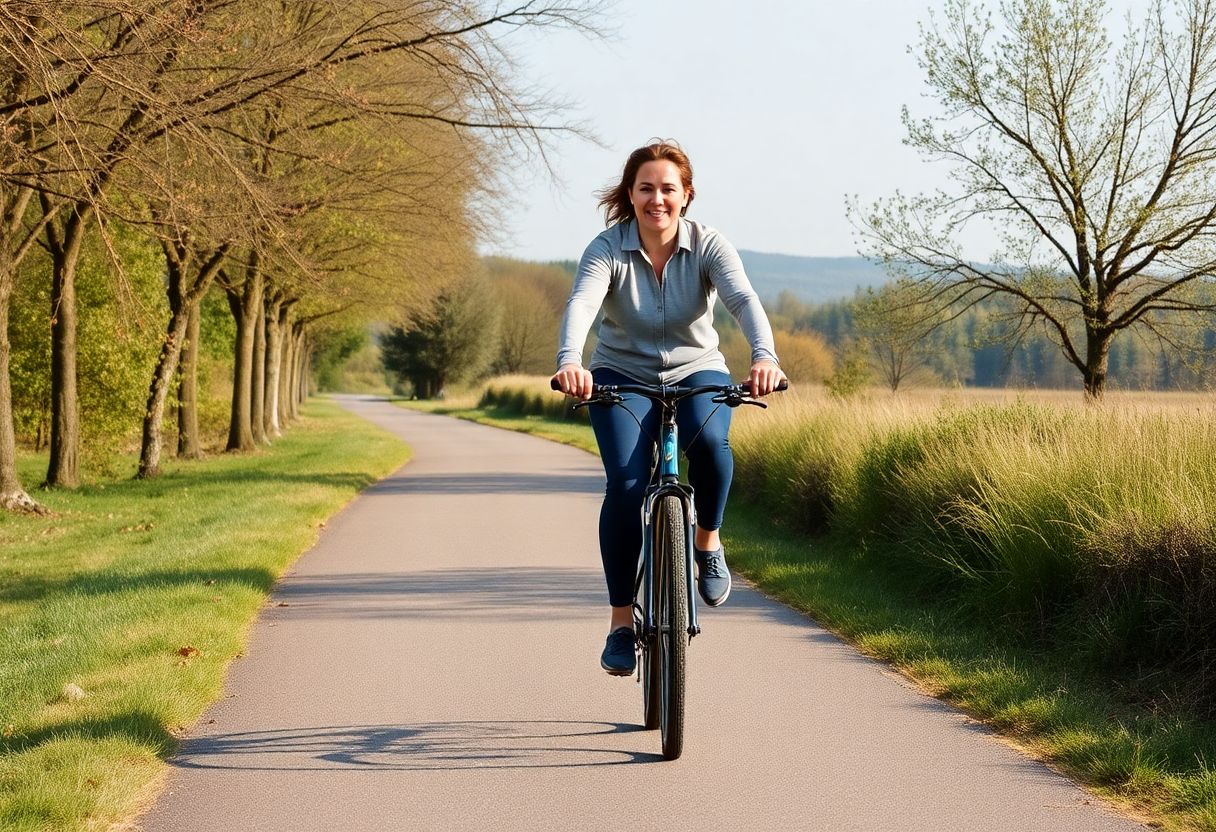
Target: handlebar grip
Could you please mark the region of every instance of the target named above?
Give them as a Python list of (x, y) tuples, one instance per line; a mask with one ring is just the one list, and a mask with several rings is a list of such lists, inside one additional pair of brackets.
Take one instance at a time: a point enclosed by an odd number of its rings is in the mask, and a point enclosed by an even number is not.
[[(560, 386), (555, 378), (550, 378), (550, 386), (551, 390), (558, 392), (563, 392)], [(592, 389), (592, 395), (595, 395), (598, 390), (598, 385), (593, 384)]]

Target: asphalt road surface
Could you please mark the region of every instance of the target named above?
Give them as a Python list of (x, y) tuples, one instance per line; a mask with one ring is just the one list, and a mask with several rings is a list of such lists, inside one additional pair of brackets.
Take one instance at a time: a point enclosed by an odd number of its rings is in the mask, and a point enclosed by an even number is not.
[(596, 457), (544, 440), (351, 397), (342, 404), (411, 443), (413, 461), (351, 502), (284, 579), (253, 629), (246, 656), (232, 664), (226, 695), (187, 735), (159, 799), (140, 822), (147, 832), (246, 830), (388, 830), (775, 829), (962, 832), (1110, 832), (1145, 828), (1119, 816), (1064, 778), (1007, 747), (968, 718), (910, 688), (882, 665), (865, 658), (804, 617), (738, 583), (725, 607), (702, 611), (703, 633), (691, 643), (685, 752), (677, 762), (661, 760), (658, 732), (640, 730), (641, 694), (634, 679), (608, 677), (597, 664), (609, 620), (595, 534), (603, 478)]

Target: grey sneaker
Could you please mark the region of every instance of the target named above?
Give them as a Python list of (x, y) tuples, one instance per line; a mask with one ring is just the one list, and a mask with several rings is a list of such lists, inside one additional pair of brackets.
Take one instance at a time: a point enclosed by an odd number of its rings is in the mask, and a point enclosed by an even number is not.
[(697, 580), (699, 593), (709, 607), (719, 606), (727, 600), (732, 586), (731, 577), (725, 560), (723, 548), (719, 546), (716, 550), (709, 552), (694, 548), (694, 557), (697, 567)]
[(611, 675), (626, 676), (632, 675), (636, 669), (635, 631), (628, 627), (621, 627), (614, 630), (608, 635), (606, 645), (601, 656), (601, 667)]

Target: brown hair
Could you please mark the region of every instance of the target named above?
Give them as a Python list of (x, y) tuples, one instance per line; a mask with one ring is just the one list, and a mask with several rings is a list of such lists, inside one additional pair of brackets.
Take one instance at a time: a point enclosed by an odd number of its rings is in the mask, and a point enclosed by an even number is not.
[(628, 221), (636, 217), (630, 196), (630, 192), (642, 165), (650, 161), (666, 160), (672, 162), (678, 169), (683, 187), (688, 195), (688, 204), (681, 211), (681, 217), (685, 214), (695, 195), (692, 167), (688, 157), (674, 140), (652, 140), (652, 142), (632, 152), (626, 161), (620, 181), (616, 184), (607, 186), (596, 193), (599, 200), (598, 206), (604, 210), (607, 226)]

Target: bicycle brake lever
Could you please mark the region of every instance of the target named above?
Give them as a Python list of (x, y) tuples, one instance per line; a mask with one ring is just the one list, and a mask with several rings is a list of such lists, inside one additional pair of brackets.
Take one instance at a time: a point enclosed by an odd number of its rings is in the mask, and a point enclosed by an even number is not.
[(623, 397), (616, 393), (603, 393), (594, 398), (577, 402), (572, 405), (572, 409), (577, 409), (597, 404), (603, 405), (620, 403), (624, 401)]

